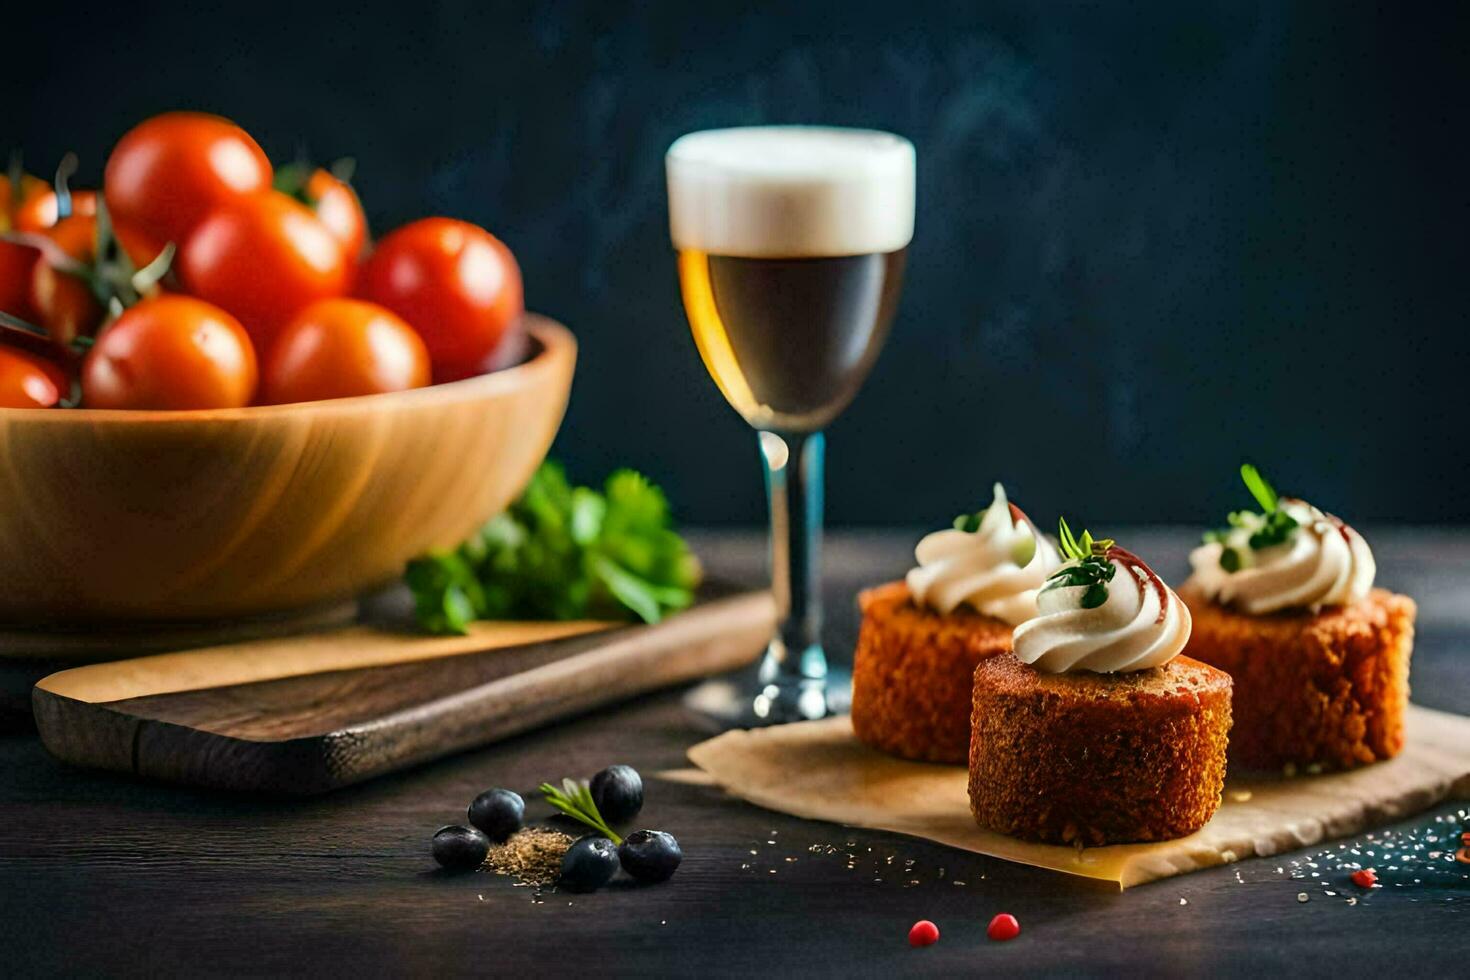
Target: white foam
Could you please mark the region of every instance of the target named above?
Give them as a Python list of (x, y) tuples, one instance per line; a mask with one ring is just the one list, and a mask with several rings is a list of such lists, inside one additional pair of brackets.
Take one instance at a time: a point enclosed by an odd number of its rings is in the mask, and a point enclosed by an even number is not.
[(692, 133), (674, 141), (666, 156), (671, 232), (676, 248), (741, 257), (824, 257), (890, 252), (906, 247), (912, 237), (914, 217), (915, 157), (913, 145), (899, 136), (872, 130), (792, 126), (735, 128)]

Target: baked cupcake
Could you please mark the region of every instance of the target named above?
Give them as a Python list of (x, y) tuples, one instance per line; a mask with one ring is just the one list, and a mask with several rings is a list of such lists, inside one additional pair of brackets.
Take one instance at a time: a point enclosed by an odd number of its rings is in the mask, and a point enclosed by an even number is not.
[(1039, 596), (1039, 614), (1014, 630), (1013, 652), (979, 663), (974, 675), (969, 790), (972, 813), (982, 827), (1026, 840), (1086, 846), (1173, 839), (1195, 832), (1209, 820), (1220, 804), (1231, 718), (1231, 680), (1225, 673), (1180, 655), (1191, 633), (1191, 616), (1185, 605), (1142, 560), (1108, 540), (1075, 539), (1061, 522), (1062, 551), (1068, 560), (1049, 577)]
[(862, 741), (882, 751), (908, 759), (964, 765), (969, 753), (971, 679), (977, 662), (1008, 650), (1013, 626), (1036, 614), (1038, 591), (1060, 560), (1054, 548), (996, 483), (993, 501), (983, 512), (957, 517), (952, 528), (926, 535), (916, 547), (917, 565), (904, 580), (877, 587), (859, 595), (862, 620), (854, 660), (851, 714), (854, 731)]
[(1229, 528), (1205, 534), (1205, 542), (1189, 555), (1194, 574), (1179, 591), (1194, 615), (1195, 629), (1185, 653), (1228, 672), (1234, 680), (1236, 723), (1230, 746), (1231, 763), (1249, 769), (1346, 768), (1392, 757), (1402, 749), (1416, 606), (1410, 598), (1373, 587), (1377, 565), (1363, 536), (1338, 518), (1296, 498), (1281, 498), (1253, 466), (1245, 465), (1240, 472), (1262, 512), (1238, 511), (1229, 515)]

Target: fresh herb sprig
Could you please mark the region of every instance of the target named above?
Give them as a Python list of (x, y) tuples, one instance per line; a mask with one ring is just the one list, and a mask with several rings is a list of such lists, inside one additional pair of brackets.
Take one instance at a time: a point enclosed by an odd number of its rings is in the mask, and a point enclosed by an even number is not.
[(1226, 572), (1237, 572), (1243, 565), (1243, 554), (1228, 540), (1236, 529), (1248, 529), (1247, 544), (1251, 550), (1259, 550), (1281, 544), (1288, 540), (1299, 525), (1298, 521), (1280, 507), (1280, 495), (1254, 465), (1247, 463), (1239, 467), (1242, 480), (1263, 511), (1259, 514), (1245, 510), (1231, 512), (1227, 517), (1229, 527), (1205, 532), (1204, 539), (1206, 543), (1220, 543), (1222, 547), (1219, 563)]
[(961, 514), (955, 517), (952, 523), (953, 528), (968, 533), (974, 533), (978, 532), (988, 512), (998, 504), (1004, 507), (1009, 507), (1003, 486), (998, 482), (993, 485), (993, 499), (991, 504), (978, 512)]
[(1065, 564), (1050, 575), (1042, 591), (1066, 587), (1086, 587), (1080, 602), (1081, 608), (1090, 609), (1103, 605), (1108, 599), (1107, 583), (1115, 576), (1116, 567), (1107, 556), (1107, 551), (1115, 545), (1114, 539), (1094, 539), (1085, 528), (1080, 539), (1073, 534), (1064, 518), (1059, 518), (1059, 540), (1063, 554), (1071, 563)]
[(952, 523), (953, 528), (968, 533), (976, 533), (980, 527), (986, 512), (982, 510), (981, 512), (963, 514), (956, 516)]
[(560, 789), (549, 783), (544, 783), (538, 788), (548, 803), (566, 815), (594, 829), (617, 845), (622, 844), (622, 838), (610, 828), (601, 815), (590, 791), (588, 782), (564, 778)]
[(419, 626), (432, 633), (464, 634), (473, 620), (514, 618), (564, 620), (588, 618), (619, 619), (634, 617), (653, 624), (669, 612), (690, 606), (701, 574), (698, 562), (672, 527), (668, 504), (662, 491), (640, 474), (626, 468), (609, 475), (601, 492), (589, 487), (572, 487), (559, 464), (547, 461), (537, 471), (521, 498), (458, 548), (435, 551), (408, 564), (405, 577), (414, 597)]

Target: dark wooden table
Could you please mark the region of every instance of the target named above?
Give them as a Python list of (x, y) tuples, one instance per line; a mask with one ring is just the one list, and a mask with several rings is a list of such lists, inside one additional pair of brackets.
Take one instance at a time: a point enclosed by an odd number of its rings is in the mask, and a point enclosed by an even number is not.
[[(435, 827), (461, 820), (466, 802), (483, 788), (503, 784), (528, 794), (540, 781), (629, 761), (647, 774), (682, 766), (684, 749), (699, 739), (671, 691), (405, 774), (307, 802), (242, 799), (62, 768), (29, 735), (0, 738), (0, 972), (7, 974), (381, 974), (506, 973), (599, 976), (683, 974), (889, 975), (899, 971), (1250, 974), (1284, 971), (1351, 976), (1387, 969), (1463, 977), (1470, 968), (1470, 868), (1450, 858), (1469, 822), (1470, 803), (1443, 804), (1376, 835), (1165, 880), (1121, 894), (1101, 885), (951, 850), (914, 839), (787, 818), (725, 797), (714, 789), (650, 780), (645, 823), (677, 834), (687, 858), (670, 884), (643, 888), (615, 886), (593, 895), (537, 894), (492, 874), (448, 875), (435, 871), (426, 846)], [(1384, 583), (1420, 601), (1420, 628), (1413, 669), (1414, 699), (1432, 707), (1470, 712), (1470, 532), (1369, 529)], [(840, 656), (852, 649), (854, 590), (905, 568), (913, 533), (834, 534), (828, 548), (829, 649)], [(763, 559), (758, 534), (698, 534), (708, 565), (723, 574), (756, 579)], [(1178, 579), (1192, 534), (1165, 530), (1127, 535), (1126, 542)], [(1386, 886), (1364, 895), (1336, 867), (1351, 846), (1370, 852)], [(986, 941), (985, 924), (1003, 910), (1019, 917), (1024, 934), (1006, 945)], [(921, 917), (937, 922), (943, 937), (934, 948), (909, 949), (905, 933)]]

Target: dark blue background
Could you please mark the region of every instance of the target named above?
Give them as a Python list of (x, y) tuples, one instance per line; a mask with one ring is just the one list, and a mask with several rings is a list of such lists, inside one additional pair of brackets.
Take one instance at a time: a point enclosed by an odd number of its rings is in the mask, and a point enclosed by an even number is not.
[(574, 2), (536, 5), (366, 2), (333, 12), (307, 2), (272, 10), (251, 3), (7, 9), (0, 147), (20, 142), (39, 171), (75, 148), (94, 182), (111, 142), (143, 116), (171, 107), (205, 108), (236, 118), (281, 162), (303, 147), (318, 159), (356, 156), (359, 188), (377, 230), (432, 212), (482, 222), (518, 252), (531, 306), (566, 320), (583, 342), (579, 378), (557, 451), (584, 480), (629, 463), (660, 479), (688, 521), (758, 521), (763, 513), (754, 440), (705, 378), (683, 320), (666, 229), (662, 154), (673, 137), (695, 128), (764, 122), (821, 122), (890, 128), (914, 140), (920, 160), (918, 228), (904, 301), (889, 347), (861, 397), (831, 431), (829, 515), (833, 522), (936, 522), (987, 500), (990, 481), (1003, 477), (1038, 520), (1064, 509), (1095, 528), (1109, 520), (1214, 521), (1243, 498), (1233, 467), (1250, 455), (1283, 485), (1357, 520), (1464, 521), (1470, 469), (1466, 400), (1467, 159), (1460, 144), (1467, 96), (1467, 35), (1444, 6), (1244, 3), (1046, 4)]

